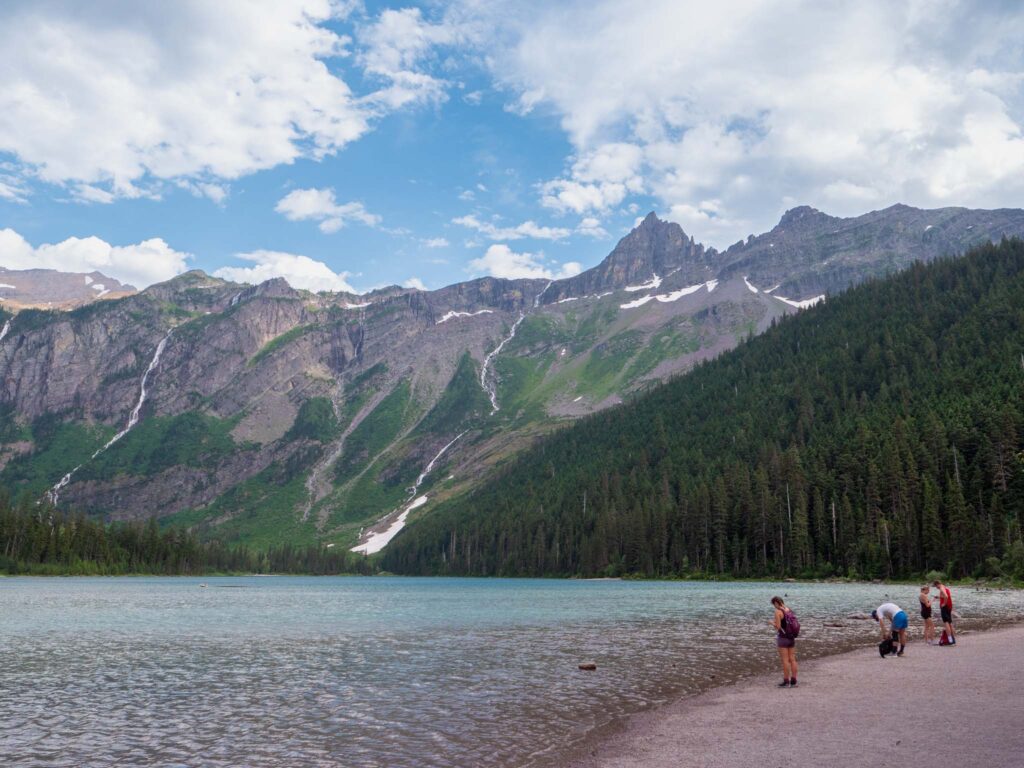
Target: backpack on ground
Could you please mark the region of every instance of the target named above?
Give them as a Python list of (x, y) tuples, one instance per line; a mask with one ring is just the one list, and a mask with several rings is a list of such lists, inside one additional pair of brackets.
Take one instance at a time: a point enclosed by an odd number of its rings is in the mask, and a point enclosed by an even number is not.
[(881, 657), (884, 658), (895, 651), (894, 643), (891, 638), (887, 638), (878, 643), (879, 652)]
[(952, 643), (948, 633), (945, 629), (943, 629), (938, 644), (941, 646), (951, 645)]
[(781, 621), (783, 635), (790, 639), (794, 639), (798, 638), (800, 631), (800, 623), (795, 614), (791, 611), (786, 611)]

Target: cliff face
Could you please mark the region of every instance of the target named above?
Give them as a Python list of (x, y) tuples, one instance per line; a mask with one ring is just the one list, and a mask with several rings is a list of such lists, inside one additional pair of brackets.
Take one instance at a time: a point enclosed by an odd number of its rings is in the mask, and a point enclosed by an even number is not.
[(8, 270), (0, 266), (0, 305), (15, 311), (28, 308), (59, 309), (69, 310), (102, 299), (112, 299), (134, 294), (137, 290), (132, 286), (121, 283), (98, 272), (82, 273), (66, 273), (48, 269)]
[(393, 287), (364, 296), (315, 294), (293, 290), (282, 279), (245, 287), (193, 272), (139, 293), (65, 312), (28, 310), (0, 319), (0, 462), (0, 484), (38, 497), (50, 490), (62, 504), (125, 520), (161, 516), (230, 540), (355, 543), (361, 532), (417, 494), (433, 500), (462, 492), (534, 439), (568, 419), (594, 412), (721, 352), (807, 301), (865, 278), (962, 249), (980, 240), (1024, 233), (1024, 211), (920, 210), (899, 206), (853, 219), (838, 219), (804, 207), (788, 212), (772, 231), (720, 252), (696, 244), (679, 226), (649, 216), (596, 267), (573, 278), (556, 282), (484, 278), (428, 292)]

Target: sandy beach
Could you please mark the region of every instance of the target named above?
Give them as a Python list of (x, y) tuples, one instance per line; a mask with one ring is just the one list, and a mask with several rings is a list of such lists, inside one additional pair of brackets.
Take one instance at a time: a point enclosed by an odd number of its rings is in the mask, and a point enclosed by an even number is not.
[(800, 664), (799, 688), (777, 689), (782, 673), (759, 676), (682, 700), (636, 716), (598, 736), (568, 764), (576, 768), (744, 768), (775, 768), (800, 763), (848, 768), (941, 763), (958, 766), (984, 765), (988, 768), (1020, 768), (1024, 758), (1024, 624), (962, 636), (956, 647), (929, 647), (919, 640), (908, 645), (905, 657), (881, 659), (872, 647)]

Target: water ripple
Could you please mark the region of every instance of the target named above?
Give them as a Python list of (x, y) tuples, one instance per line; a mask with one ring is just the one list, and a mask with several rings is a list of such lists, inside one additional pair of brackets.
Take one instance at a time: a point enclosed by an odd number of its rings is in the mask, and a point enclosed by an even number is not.
[[(785, 591), (802, 618), (802, 656), (873, 640), (870, 623), (842, 620), (851, 611), (868, 611), (888, 596), (913, 606), (915, 588), (877, 585), (717, 584), (461, 580), (256, 578), (207, 580), (211, 585), (249, 587), (245, 589), (202, 589), (192, 579), (19, 579), (0, 580), (0, 752), (9, 766), (331, 766), (361, 767), (557, 765), (560, 751), (609, 719), (761, 669), (775, 662), (768, 597)], [(966, 624), (1013, 618), (1024, 612), (1023, 594), (962, 590), (955, 592)], [(598, 673), (579, 672), (576, 664), (585, 659), (598, 662)]]

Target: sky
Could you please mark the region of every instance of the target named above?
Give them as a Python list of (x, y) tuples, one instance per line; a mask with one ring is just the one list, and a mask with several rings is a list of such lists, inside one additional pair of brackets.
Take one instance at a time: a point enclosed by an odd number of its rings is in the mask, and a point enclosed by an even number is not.
[(7, 1), (0, 5), (0, 267), (98, 271), (141, 288), (193, 268), (246, 283), (282, 275), (298, 288), (362, 292), (390, 284), (430, 289), (480, 276), (558, 278), (594, 266), (648, 210), (678, 223), (697, 240), (719, 248), (771, 228), (786, 209), (804, 204), (846, 217), (901, 202), (917, 206), (1020, 207), (1024, 199), (1024, 8), (1018, 2), (725, 0), (698, 3), (673, 0), (370, 2), (343, 0), (179, 0), (174, 3)]

